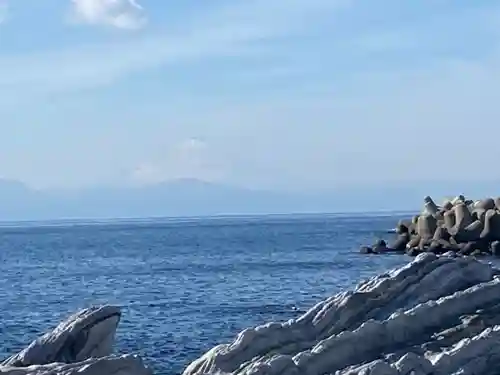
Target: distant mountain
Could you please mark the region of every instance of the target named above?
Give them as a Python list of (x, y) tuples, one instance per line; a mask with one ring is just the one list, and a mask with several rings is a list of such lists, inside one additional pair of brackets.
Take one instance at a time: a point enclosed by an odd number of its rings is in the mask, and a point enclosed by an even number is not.
[(0, 179), (0, 220), (34, 220), (72, 218), (154, 217), (155, 216), (193, 216), (247, 214), (293, 213), (350, 212), (354, 211), (405, 210), (419, 209), (424, 196), (428, 194), (440, 200), (443, 196), (463, 193), (469, 196), (476, 197), (500, 195), (500, 184), (496, 182), (432, 182), (394, 186), (369, 186), (347, 187), (317, 192), (297, 193), (256, 190), (242, 188), (192, 179), (182, 179), (144, 187), (105, 187), (77, 190), (33, 190), (20, 182)]

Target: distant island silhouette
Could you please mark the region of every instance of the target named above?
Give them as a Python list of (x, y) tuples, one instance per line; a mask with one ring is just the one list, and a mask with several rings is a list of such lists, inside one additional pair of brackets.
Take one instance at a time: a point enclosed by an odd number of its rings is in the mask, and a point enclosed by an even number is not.
[(251, 189), (216, 183), (190, 178), (186, 178), (140, 187), (99, 187), (76, 189), (53, 189), (39, 190), (33, 189), (19, 181), (0, 179), (0, 220), (36, 220), (74, 218), (159, 217), (265, 214), (355, 212), (371, 212), (383, 210), (419, 210), (418, 204), (426, 194), (431, 194), (436, 197), (462, 193), (476, 195), (498, 194), (497, 188), (500, 184), (494, 181), (482, 183), (474, 182), (421, 182), (413, 184), (405, 184), (381, 186), (360, 185), (355, 187), (341, 187), (319, 191), (287, 192)]

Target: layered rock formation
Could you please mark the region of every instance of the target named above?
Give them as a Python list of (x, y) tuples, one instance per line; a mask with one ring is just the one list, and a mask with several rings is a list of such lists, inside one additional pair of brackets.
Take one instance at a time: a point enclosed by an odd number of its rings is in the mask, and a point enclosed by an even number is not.
[(383, 241), (379, 241), (372, 247), (363, 247), (360, 252), (369, 253), (404, 252), (413, 256), (423, 252), (429, 252), (440, 254), (450, 251), (456, 252), (462, 255), (478, 255), (487, 254), (500, 256), (500, 198), (495, 199), (489, 198), (477, 201), (466, 200), (462, 195), (451, 200), (447, 200), (440, 206), (436, 205), (430, 196), (424, 198), (424, 208), (421, 214), (415, 216), (410, 220), (400, 221), (396, 228), (397, 238), (393, 243), (388, 245)]
[(3, 361), (0, 365), (0, 375), (7, 375), (100, 375), (152, 375), (151, 370), (146, 367), (138, 357), (130, 355), (116, 356), (111, 356), (116, 329), (121, 316), (120, 308), (112, 306), (103, 306), (86, 309), (70, 317), (65, 321), (61, 323), (52, 331), (32, 342), (27, 348)]
[(249, 328), (240, 333), (233, 342), (216, 346), (186, 368), (184, 375), (234, 374), (275, 375), (279, 374), (314, 375), (330, 374), (401, 375), (500, 374), (500, 303), (500, 272), (488, 264), (480, 262), (472, 257), (461, 257), (451, 254), (440, 256), (425, 252), (406, 266), (360, 283), (354, 290), (340, 293), (319, 303), (299, 318), (280, 323), (273, 322), (254, 328)]

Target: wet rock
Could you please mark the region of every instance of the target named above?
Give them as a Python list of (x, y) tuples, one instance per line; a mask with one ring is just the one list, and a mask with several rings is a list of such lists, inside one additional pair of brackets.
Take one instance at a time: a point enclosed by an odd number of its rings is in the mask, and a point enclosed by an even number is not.
[(371, 247), (367, 246), (362, 246), (360, 249), (360, 253), (363, 254), (371, 254), (373, 253), (373, 249)]
[(387, 252), (388, 250), (386, 242), (382, 239), (376, 241), (372, 248), (373, 253), (374, 253), (378, 254)]

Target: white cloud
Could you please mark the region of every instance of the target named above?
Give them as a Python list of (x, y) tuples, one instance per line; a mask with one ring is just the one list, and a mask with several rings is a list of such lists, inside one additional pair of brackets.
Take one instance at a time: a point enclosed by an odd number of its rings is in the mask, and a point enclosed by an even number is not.
[(189, 138), (185, 140), (166, 148), (155, 160), (141, 163), (135, 168), (129, 176), (129, 181), (135, 185), (147, 185), (175, 179), (192, 178), (208, 181), (214, 181), (223, 179), (226, 173), (223, 163), (214, 158), (215, 154), (206, 141), (196, 138)]
[[(72, 46), (62, 50), (49, 50), (14, 56), (0, 56), (0, 70), (6, 74), (0, 75), (0, 96), (4, 90), (9, 101), (15, 101), (15, 97), (29, 98), (31, 94), (42, 95), (55, 92), (75, 91), (112, 84), (135, 73), (162, 66), (218, 57), (236, 56), (241, 57), (247, 54), (257, 54), (262, 57), (262, 46), (259, 42), (299, 30), (307, 24), (314, 24), (318, 17), (328, 17), (332, 20), (338, 9), (338, 4), (344, 4), (347, 0), (276, 0), (271, 3), (263, 0), (244, 0), (237, 1), (226, 7), (212, 7), (189, 17), (180, 17), (176, 23), (169, 25), (171, 32), (144, 35), (124, 42), (102, 43)], [(94, 24), (134, 25), (136, 21), (143, 20), (140, 6), (130, 0), (72, 0), (72, 13), (79, 21)]]
[(123, 29), (137, 29), (141, 28), (146, 24), (146, 20), (143, 9), (135, 0), (71, 0), (72, 4), (72, 16), (76, 21), (93, 25), (107, 25)]

